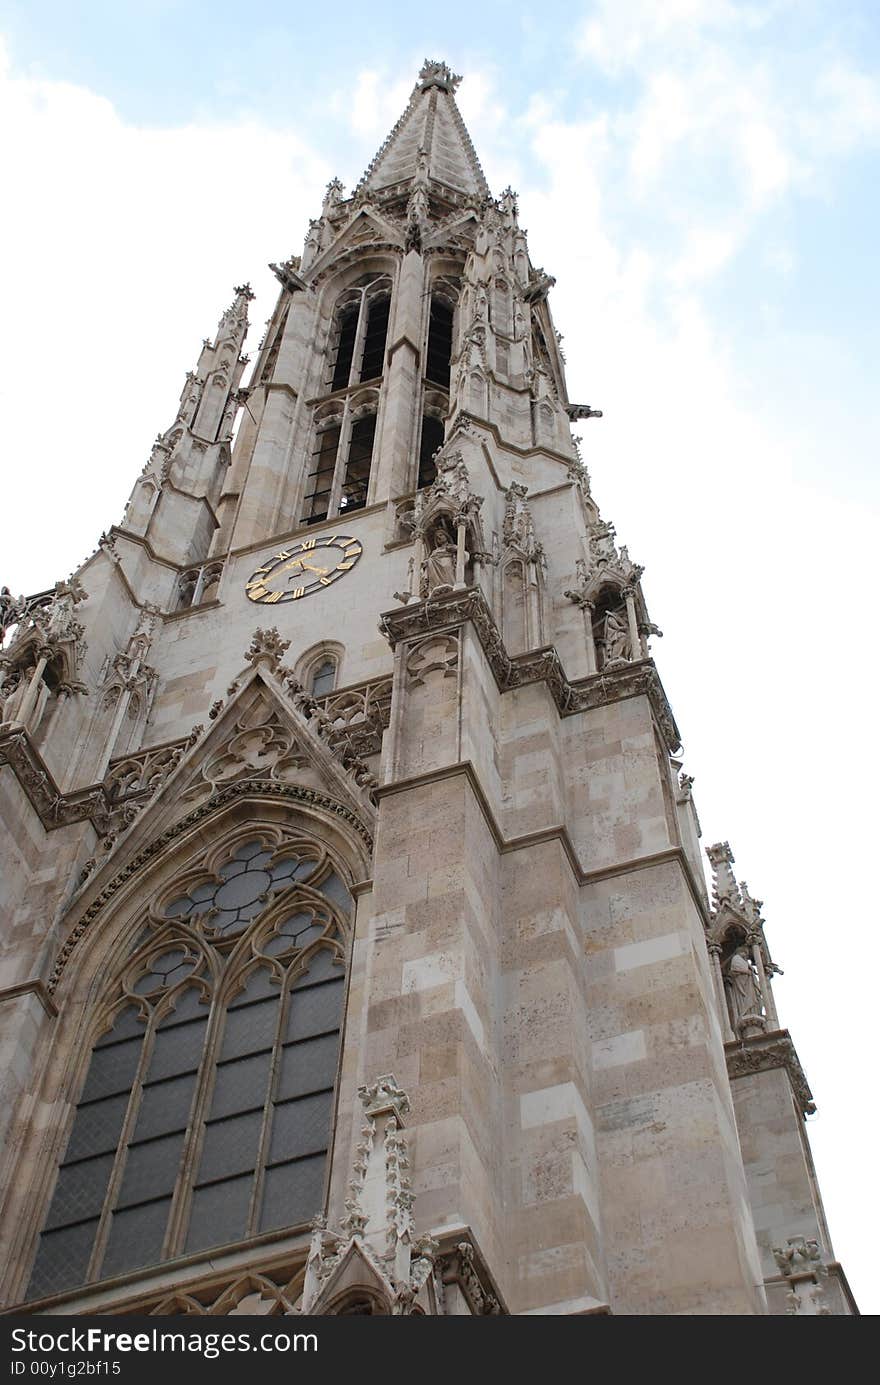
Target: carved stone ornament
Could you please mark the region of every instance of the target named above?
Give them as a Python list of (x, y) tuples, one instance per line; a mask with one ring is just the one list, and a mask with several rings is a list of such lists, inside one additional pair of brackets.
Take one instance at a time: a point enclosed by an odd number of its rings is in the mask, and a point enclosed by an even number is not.
[(373, 837), (363, 819), (347, 805), (316, 789), (296, 784), (286, 784), (256, 778), (225, 785), (214, 795), (160, 834), (129, 859), (125, 864), (101, 889), (85, 910), (60, 949), (46, 988), (51, 994), (57, 988), (70, 957), (95, 919), (125, 884), (180, 836), (212, 815), (242, 797), (273, 798), (337, 817), (361, 838), (368, 854), (373, 851)]
[(290, 640), (283, 640), (275, 626), (267, 630), (256, 629), (251, 644), (245, 654), (246, 661), (255, 667), (264, 667), (273, 673), (277, 673), (282, 659), (290, 644)]
[(456, 677), (459, 657), (459, 640), (456, 634), (443, 634), (430, 637), (414, 645), (407, 655), (406, 668), (409, 683), (414, 686), (424, 684), (432, 674), (438, 673), (443, 677)]
[(728, 1074), (731, 1080), (761, 1072), (782, 1068), (787, 1071), (794, 1095), (803, 1114), (815, 1114), (816, 1106), (806, 1078), (789, 1035), (787, 1031), (778, 1031), (771, 1035), (748, 1038), (738, 1043), (725, 1046)]
[(786, 1315), (804, 1315), (829, 1316), (834, 1315), (825, 1297), (825, 1283), (828, 1277), (828, 1269), (817, 1240), (800, 1235), (787, 1239), (784, 1247), (773, 1247), (772, 1252), (778, 1268), (789, 1289), (786, 1300)]
[(505, 508), (502, 526), (502, 535), (504, 546), (520, 555), (529, 562), (542, 562), (544, 557), (543, 546), (538, 542), (531, 513), (527, 501), (527, 487), (518, 483), (512, 483), (505, 495)]
[(331, 1314), (345, 1311), (346, 1290), (367, 1296), (372, 1306), (365, 1310), (394, 1316), (441, 1311), (434, 1277), (437, 1243), (427, 1236), (415, 1237), (412, 1214), (413, 1199), (408, 1152), (401, 1126), (410, 1104), (392, 1074), (385, 1074), (357, 1091), (363, 1107), (363, 1124), (355, 1150), (352, 1173), (344, 1203), (345, 1213), (337, 1230), (329, 1230), (324, 1215), (315, 1218), (302, 1298), (303, 1314)]

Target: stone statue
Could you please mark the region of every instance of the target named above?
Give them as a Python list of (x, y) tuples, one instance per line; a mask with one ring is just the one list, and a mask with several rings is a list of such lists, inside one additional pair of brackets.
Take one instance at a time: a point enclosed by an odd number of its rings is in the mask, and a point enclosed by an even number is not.
[(456, 558), (456, 543), (446, 522), (441, 520), (433, 531), (430, 541), (432, 545), (428, 552), (425, 562), (428, 592), (435, 593), (451, 589), (455, 580)]
[(744, 944), (737, 948), (730, 958), (725, 971), (724, 983), (731, 1023), (734, 1033), (739, 1035), (762, 1018), (762, 1004), (755, 971), (749, 959), (747, 946)]
[(619, 610), (609, 610), (606, 615), (604, 625), (604, 665), (618, 661), (628, 661), (630, 657), (630, 645), (627, 621)]
[(23, 598), (18, 599), (14, 598), (8, 586), (3, 586), (0, 590), (0, 646), (2, 644), (8, 629), (18, 623), (22, 617), (24, 606)]

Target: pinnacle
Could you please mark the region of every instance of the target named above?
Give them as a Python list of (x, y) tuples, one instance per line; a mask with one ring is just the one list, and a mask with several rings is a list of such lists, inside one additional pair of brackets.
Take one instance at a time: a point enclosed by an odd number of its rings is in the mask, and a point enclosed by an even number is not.
[(367, 169), (358, 187), (359, 191), (378, 191), (401, 183), (434, 181), (463, 194), (482, 198), (489, 195), (489, 190), (469, 135), (455, 101), (454, 93), (462, 79), (443, 62), (426, 58), (406, 108)]

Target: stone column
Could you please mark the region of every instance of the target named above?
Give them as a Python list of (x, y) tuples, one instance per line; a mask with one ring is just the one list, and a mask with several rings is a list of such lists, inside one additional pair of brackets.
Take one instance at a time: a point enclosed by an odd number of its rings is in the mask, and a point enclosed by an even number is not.
[(425, 556), (425, 545), (424, 536), (420, 528), (414, 531), (413, 551), (412, 564), (413, 562), (412, 594), (415, 599), (422, 599), (422, 584)]
[(455, 586), (459, 589), (465, 587), (466, 520), (460, 516), (457, 520)]
[(764, 969), (760, 935), (752, 934), (749, 939), (752, 958), (758, 977), (759, 988), (763, 1002), (768, 1030), (775, 1030), (779, 1028), (779, 1024), (776, 1009), (769, 982)]
[(641, 645), (635, 607), (634, 593), (632, 588), (626, 588), (623, 593), (625, 598), (629, 631), (631, 653), (630, 657), (634, 662), (640, 657)]
[(721, 946), (716, 942), (708, 942), (708, 949), (711, 961), (713, 977), (723, 1037), (725, 1043), (734, 1041), (735, 1037), (731, 1026), (720, 961)]
[(205, 565), (202, 565), (199, 569), (198, 577), (196, 583), (190, 603), (191, 608), (199, 605), (203, 594), (205, 583)]
[(583, 600), (581, 604), (584, 619), (586, 654), (588, 674), (595, 674), (598, 670), (595, 643), (593, 633), (593, 623), (594, 605), (591, 601)]

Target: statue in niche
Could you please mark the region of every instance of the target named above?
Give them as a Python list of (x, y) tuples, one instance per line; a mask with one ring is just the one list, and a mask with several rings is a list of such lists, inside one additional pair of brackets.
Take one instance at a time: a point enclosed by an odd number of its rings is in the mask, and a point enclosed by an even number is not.
[(425, 562), (428, 593), (435, 594), (452, 589), (455, 581), (457, 545), (450, 522), (445, 518), (440, 518), (428, 538), (428, 550)]
[(604, 648), (604, 666), (614, 662), (629, 661), (631, 656), (628, 624), (624, 614), (620, 609), (611, 609), (606, 613), (603, 632)]
[(724, 983), (731, 1025), (735, 1034), (739, 1035), (751, 1028), (762, 1028), (762, 1002), (756, 972), (750, 959), (747, 944), (741, 944), (730, 957), (725, 970)]

